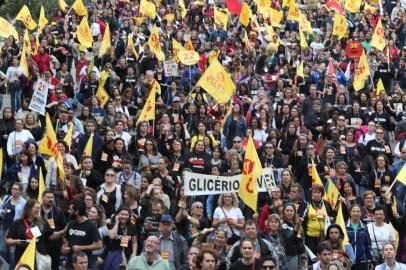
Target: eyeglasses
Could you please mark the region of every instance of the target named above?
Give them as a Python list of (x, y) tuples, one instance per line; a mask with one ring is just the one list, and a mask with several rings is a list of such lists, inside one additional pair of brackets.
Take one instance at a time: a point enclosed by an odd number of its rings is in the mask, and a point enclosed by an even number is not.
[(383, 132), (376, 132), (376, 134), (383, 134)]
[(274, 269), (277, 267), (274, 265), (264, 265), (260, 268), (265, 269)]
[(271, 146), (266, 146), (265, 149), (273, 149), (273, 147)]
[(340, 121), (345, 121), (345, 119), (341, 118), (337, 119)]
[(111, 177), (115, 177), (115, 175), (113, 174), (105, 174), (105, 176)]
[(241, 143), (241, 141), (236, 140), (234, 141), (232, 142), (234, 143)]
[(20, 191), (19, 190), (21, 189), (17, 188), (12, 188), (12, 190)]
[(195, 206), (195, 208), (203, 209), (203, 206)]

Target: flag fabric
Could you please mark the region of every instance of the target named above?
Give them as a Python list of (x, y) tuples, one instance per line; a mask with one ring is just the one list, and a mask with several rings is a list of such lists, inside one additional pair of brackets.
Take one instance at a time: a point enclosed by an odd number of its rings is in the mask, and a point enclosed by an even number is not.
[(135, 57), (135, 60), (138, 60), (139, 58), (139, 56), (135, 48), (134, 42), (133, 39), (133, 34), (130, 34), (127, 39), (127, 45), (132, 51)]
[(102, 41), (100, 47), (99, 54), (99, 58), (101, 58), (107, 51), (111, 46), (111, 37), (109, 25), (107, 22), (106, 26)]
[(231, 98), (228, 104), (228, 109), (226, 114), (222, 120), (221, 123), (221, 132), (223, 132), (224, 126), (228, 116), (231, 115), (233, 106), (232, 101), (232, 100)]
[(353, 86), (356, 92), (362, 89), (365, 85), (365, 81), (369, 78), (370, 74), (370, 71), (367, 59), (365, 53), (364, 49), (360, 58), (355, 76)]
[(20, 21), (24, 24), (26, 28), (30, 30), (34, 30), (37, 26), (37, 24), (33, 19), (27, 6), (25, 5), (24, 5), (19, 12), (15, 18), (15, 19)]
[(20, 63), (20, 67), (22, 67), (25, 73), (24, 75), (27, 77), (29, 76), (29, 72), (28, 67), (26, 56), (27, 50), (27, 46), (24, 42), (21, 54)]
[(296, 1), (292, 1), (289, 8), (286, 20), (290, 20), (299, 22), (299, 14), (300, 12), (295, 2)]
[(385, 89), (381, 78), (379, 78), (376, 88), (376, 95), (379, 96), (381, 92), (381, 91), (385, 91)]
[(378, 9), (372, 6), (367, 3), (365, 3), (364, 8), (364, 10), (367, 12), (371, 12), (369, 13), (374, 14), (377, 10)]
[(8, 38), (9, 36), (13, 36), (16, 39), (18, 39), (18, 33), (14, 27), (7, 21), (9, 20), (7, 20), (2, 17), (0, 17), (0, 35), (1, 37)]
[(100, 102), (100, 106), (103, 108), (107, 102), (110, 98), (104, 87), (105, 84), (109, 75), (110, 74), (106, 71), (102, 71), (100, 75), (99, 85), (97, 91), (96, 90), (96, 95), (98, 98)]
[(32, 50), (29, 36), (28, 29), (25, 29), (25, 30), (23, 38), (24, 44), (26, 47), (26, 53), (32, 54)]
[(239, 190), (239, 196), (245, 204), (251, 208), (255, 213), (257, 210), (258, 191), (257, 184), (257, 178), (261, 175), (262, 171), (262, 167), (251, 135), (248, 139), (247, 146), (243, 163), (242, 174)]
[(39, 189), (37, 200), (39, 204), (42, 204), (43, 200), (42, 202), (42, 195), (45, 189), (45, 185), (42, 169), (43, 168), (39, 167), (39, 184), (38, 191)]
[(251, 15), (251, 11), (247, 3), (244, 2), (242, 6), (241, 12), (239, 18), (239, 22), (246, 27), (248, 26), (250, 19)]
[(16, 269), (20, 266), (24, 264), (25, 264), (31, 267), (31, 269), (34, 269), (35, 267), (35, 263), (36, 245), (36, 239), (34, 236), (30, 241), (23, 254), (14, 269)]
[(155, 19), (156, 15), (157, 15), (156, 8), (155, 4), (146, 0), (141, 0), (139, 10), (140, 14), (144, 15), (150, 18), (151, 19)]
[(313, 29), (310, 23), (306, 17), (302, 12), (299, 12), (299, 25), (302, 30), (307, 33), (312, 35), (313, 33)]
[(0, 182), (2, 178), (3, 164), (3, 150), (4, 149), (0, 148)]
[(296, 76), (303, 78), (304, 78), (304, 64), (303, 60), (302, 60), (298, 68), (297, 67)]
[(326, 195), (328, 203), (329, 202), (333, 209), (335, 209), (334, 208), (338, 201), (340, 194), (337, 188), (333, 182), (330, 178), (327, 179), (328, 185)]
[(59, 3), (58, 1), (60, 9), (65, 10), (68, 8), (69, 8), (69, 7), (64, 0), (59, 0)]
[(187, 40), (185, 47), (186, 50), (190, 51), (194, 51), (194, 49), (193, 44), (191, 40), (191, 36), (189, 34), (189, 38)]
[(214, 20), (216, 24), (220, 24), (220, 23), (224, 25), (224, 29), (227, 30), (228, 16), (229, 15), (225, 13), (220, 11), (217, 7), (214, 6)]
[(181, 7), (181, 13), (182, 19), (186, 17), (187, 13), (187, 10), (185, 6), (184, 0), (179, 0), (178, 4), (179, 4), (180, 9)]
[(155, 111), (156, 95), (156, 91), (154, 91), (153, 88), (150, 92), (148, 97), (145, 103), (137, 121), (136, 125), (137, 125), (141, 122), (152, 120), (156, 119), (155, 118)]
[(385, 37), (384, 32), (385, 30), (382, 24), (381, 18), (379, 18), (378, 22), (375, 28), (373, 36), (372, 35), (371, 46), (372, 46), (381, 51), (384, 49), (385, 45)]
[(92, 157), (93, 147), (94, 138), (94, 134), (92, 132), (87, 142), (83, 152), (82, 157), (83, 157), (87, 156)]
[(360, 11), (361, 1), (362, 0), (345, 0), (345, 9), (352, 13), (358, 13)]
[(333, 10), (341, 14), (345, 14), (345, 11), (343, 7), (335, 0), (331, 0), (329, 1), (324, 5), (326, 6), (328, 10)]
[(225, 103), (229, 101), (235, 89), (235, 85), (226, 71), (219, 61), (216, 59), (211, 62), (211, 63), (201, 77), (197, 83), (202, 88), (208, 93), (219, 103)]
[(283, 9), (287, 7), (290, 7), (291, 3), (295, 1), (296, 0), (284, 0), (286, 1), (282, 1), (282, 7)]
[(242, 10), (242, 6), (240, 2), (237, 0), (226, 0), (226, 4), (228, 11), (229, 9), (230, 14), (240, 14)]
[(320, 177), (317, 170), (313, 159), (312, 160), (311, 168), (312, 176), (312, 185), (316, 185), (314, 184), (321, 185), (323, 188), (324, 186)]
[(172, 50), (173, 58), (176, 63), (180, 63), (179, 54), (181, 52), (183, 52), (187, 50), (177, 41), (173, 38), (172, 39)]
[(347, 35), (348, 26), (347, 21), (345, 16), (341, 14), (336, 12), (333, 18), (334, 23), (333, 26), (333, 35), (335, 35), (340, 39), (341, 39)]
[(395, 179), (400, 182), (404, 185), (406, 186), (406, 163), (405, 163), (399, 172)]
[(251, 47), (250, 42), (248, 38), (247, 31), (245, 31), (244, 34), (244, 43), (246, 47), (247, 50), (249, 51)]
[(42, 139), (40, 144), (38, 150), (40, 153), (48, 155), (54, 157), (55, 161), (56, 161), (60, 178), (64, 181), (65, 177), (64, 169), (63, 164), (63, 159), (59, 149), (58, 142), (56, 138), (56, 135), (54, 130), (48, 112), (46, 115), (46, 133), (44, 138)]
[(162, 50), (161, 47), (159, 35), (158, 30), (158, 29), (155, 24), (151, 32), (150, 36), (148, 40), (148, 44), (149, 44), (152, 51), (156, 56), (159, 61), (164, 61), (165, 59), (165, 55)]
[(308, 46), (308, 44), (305, 36), (300, 26), (299, 25), (299, 30), (300, 42), (300, 46), (303, 50), (303, 48), (307, 48)]
[(271, 21), (271, 25), (274, 27), (280, 27), (280, 23), (283, 17), (283, 12), (277, 10), (270, 7), (269, 10), (269, 16)]
[(331, 77), (332, 82), (338, 87), (338, 79), (337, 77), (335, 68), (331, 59), (330, 58), (327, 70), (327, 75), (330, 75)]
[(88, 14), (87, 11), (87, 10), (82, 1), (83, 0), (76, 0), (72, 6), (72, 8), (77, 15), (82, 16), (86, 16)]
[(79, 41), (81, 45), (82, 45), (86, 48), (88, 48), (92, 47), (93, 42), (93, 38), (89, 25), (87, 18), (88, 17), (83, 17), (77, 29), (76, 34)]
[(348, 237), (345, 223), (342, 211), (342, 205), (343, 204), (339, 203), (339, 206), (337, 214), (335, 223), (340, 226), (344, 234), (344, 238), (342, 243), (344, 244), (344, 245), (349, 243), (349, 239)]
[(72, 144), (73, 138), (74, 125), (72, 124), (71, 124), (68, 130), (68, 131), (64, 137), (63, 141), (67, 144), (70, 149)]
[(47, 25), (49, 23), (47, 19), (46, 19), (44, 7), (42, 6), (41, 5), (39, 18), (38, 22), (38, 26), (40, 29)]

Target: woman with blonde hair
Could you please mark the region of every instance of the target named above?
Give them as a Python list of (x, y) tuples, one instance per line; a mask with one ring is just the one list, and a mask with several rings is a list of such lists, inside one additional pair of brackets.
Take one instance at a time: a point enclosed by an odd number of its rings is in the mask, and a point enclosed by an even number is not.
[(26, 129), (29, 131), (30, 131), (34, 138), (37, 142), (41, 140), (43, 136), (43, 132), (41, 128), (39, 127), (37, 118), (36, 114), (32, 113), (33, 112), (28, 112), (25, 117), (24, 120), (24, 129)]

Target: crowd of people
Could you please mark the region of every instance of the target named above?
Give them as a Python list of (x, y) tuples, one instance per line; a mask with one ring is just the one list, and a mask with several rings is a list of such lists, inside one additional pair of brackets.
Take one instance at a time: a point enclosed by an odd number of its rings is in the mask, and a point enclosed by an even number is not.
[[(36, 269), (45, 269), (212, 270), (286, 270), (309, 269), (331, 270), (406, 269), (406, 247), (405, 178), (397, 178), (406, 161), (406, 2), (402, 0), (362, 1), (359, 12), (354, 13), (344, 10), (349, 1), (248, 1), (229, 0), (225, 1), (153, 1), (158, 13), (153, 19), (140, 13), (140, 1), (104, 0), (85, 3), (93, 42), (91, 47), (84, 49), (77, 37), (77, 28), (82, 19), (71, 7), (48, 12), (49, 24), (30, 33), (25, 41), (24, 31), (3, 41), (0, 60), (0, 92), (11, 97), (11, 107), (3, 107), (0, 122), (0, 138), (3, 154), (1, 174), (0, 253), (12, 269), (34, 269), (20, 262), (29, 243), (36, 239)], [(186, 194), (185, 172), (190, 172), (218, 177), (229, 176), (241, 177), (246, 147), (251, 136), (263, 168), (271, 168), (276, 185), (258, 193), (257, 212), (246, 206), (237, 193), (221, 190), (215, 194), (200, 195)], [(198, 84), (200, 78), (217, 57), (236, 87), (229, 102), (221, 103)], [(359, 69), (359, 57), (350, 54), (347, 46), (356, 43), (366, 55), (370, 72), (362, 88), (356, 90), (353, 85)], [(37, 82), (41, 77), (47, 84), (46, 113), (51, 121), (30, 106)], [(186, 66), (180, 62), (173, 40), (200, 55), (197, 64)], [(139, 118), (151, 91), (156, 91), (154, 120), (143, 121)], [(334, 17), (342, 9), (349, 28), (342, 38), (333, 34)], [(312, 32), (303, 34), (301, 25), (293, 17), (287, 18), (293, 2), (308, 21)], [(382, 51), (370, 45), (378, 20), (384, 27), (385, 45)], [(165, 57), (164, 61), (148, 41), (154, 26), (158, 29), (160, 46)], [(99, 55), (107, 25), (111, 35), (111, 47)], [(340, 194), (336, 202), (325, 196), (329, 183), (333, 183)], [(240, 18), (246, 5), (251, 11), (249, 23), (244, 25)], [(53, 146), (44, 139), (53, 129), (58, 142)], [(107, 103), (97, 93), (101, 87), (108, 93)], [(228, 17), (225, 24), (217, 18), (219, 10)], [(314, 184), (315, 169), (323, 184)], [(336, 219), (339, 212), (346, 224), (341, 225)], [(59, 164), (56, 152), (62, 156), (63, 164)], [(27, 70), (20, 63), (26, 57)], [(275, 11), (282, 16), (279, 20), (273, 15)], [(24, 43), (29, 45), (27, 52), (23, 52)]]

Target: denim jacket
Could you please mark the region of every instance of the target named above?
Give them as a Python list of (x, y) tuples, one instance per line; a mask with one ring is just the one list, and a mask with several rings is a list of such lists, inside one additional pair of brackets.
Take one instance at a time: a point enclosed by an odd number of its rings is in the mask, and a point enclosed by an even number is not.
[(346, 226), (347, 233), (349, 240), (349, 241), (352, 246), (354, 250), (355, 256), (355, 263), (371, 262), (372, 258), (371, 251), (371, 241), (370, 239), (368, 230), (366, 226), (361, 222), (357, 231), (356, 233), (351, 225), (351, 223), (349, 219)]

